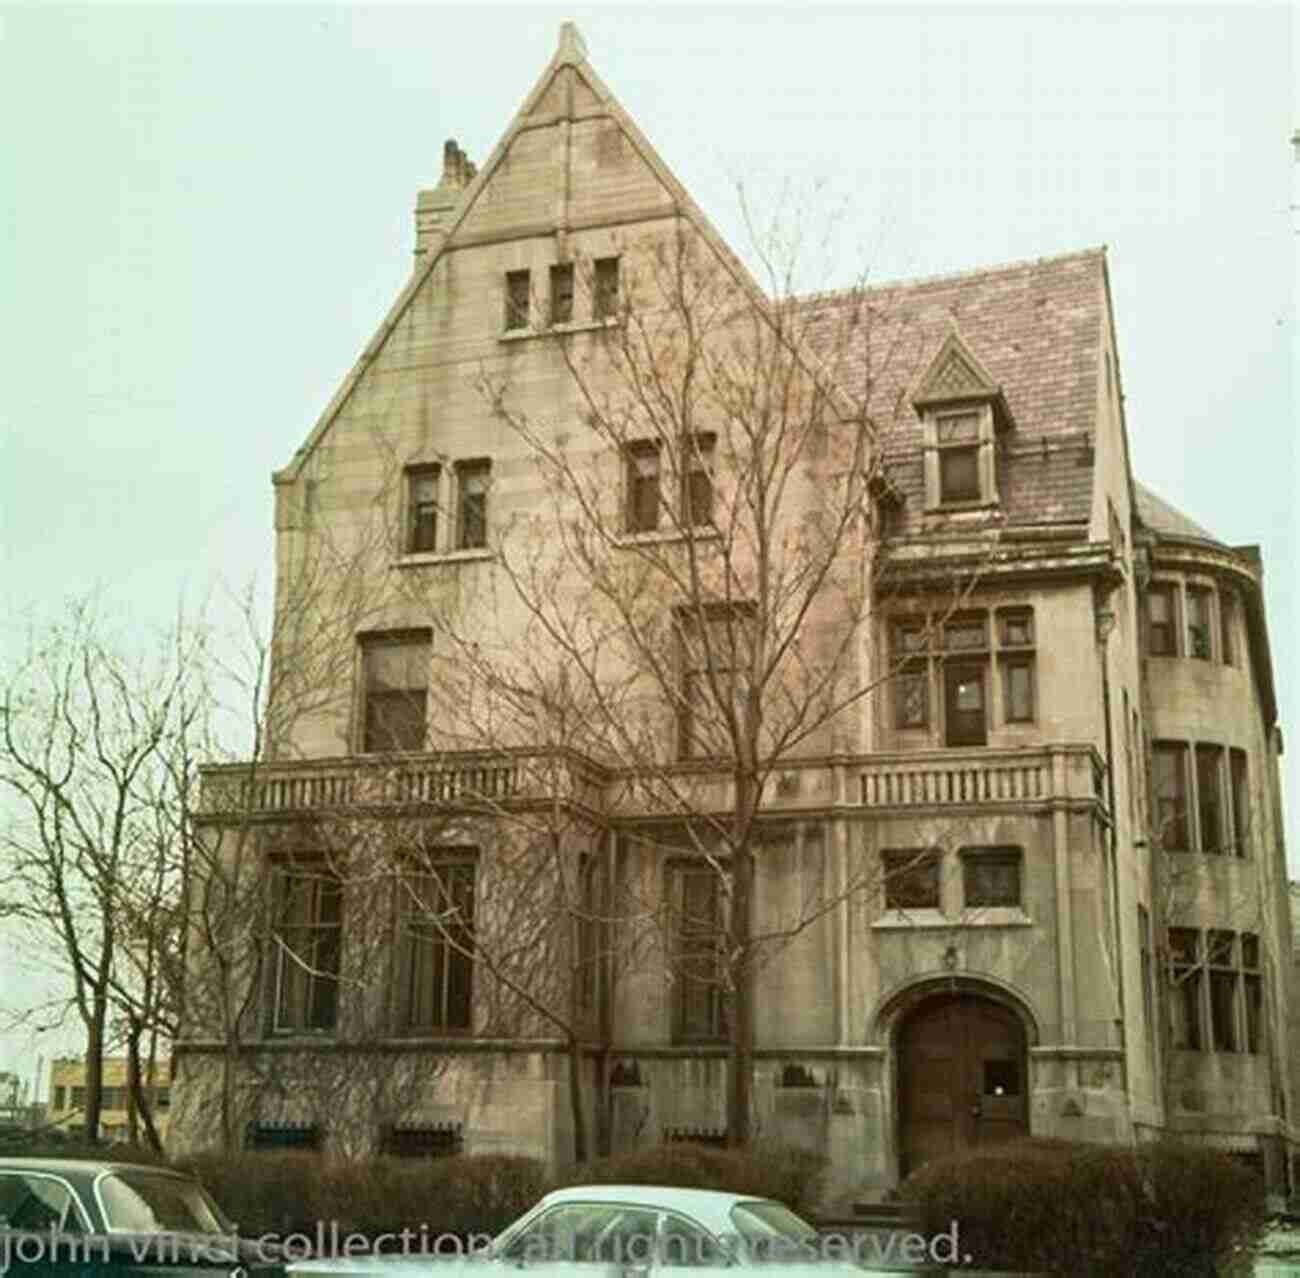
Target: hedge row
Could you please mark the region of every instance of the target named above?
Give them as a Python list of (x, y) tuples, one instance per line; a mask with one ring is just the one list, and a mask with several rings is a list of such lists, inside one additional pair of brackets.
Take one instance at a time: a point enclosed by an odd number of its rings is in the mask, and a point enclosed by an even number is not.
[(926, 1165), (903, 1183), (898, 1195), (919, 1206), (923, 1230), (932, 1234), (958, 1226), (961, 1249), (981, 1268), (1002, 1268), (1053, 1275), (1093, 1275), (1097, 1278), (1194, 1278), (1214, 1275), (1247, 1245), (1263, 1220), (1264, 1188), (1254, 1172), (1226, 1153), (1180, 1144), (1164, 1143), (1132, 1148), (1033, 1140), (976, 1151)]
[[(349, 1160), (305, 1152), (208, 1152), (176, 1160), (176, 1165), (197, 1175), (244, 1237), (304, 1235), (310, 1239), (363, 1235), (370, 1237), (426, 1227), (430, 1236), (496, 1234), (552, 1188), (619, 1183), (719, 1189), (775, 1198), (806, 1214), (816, 1201), (826, 1163), (818, 1157), (785, 1147), (732, 1151), (687, 1144), (673, 1144), (601, 1159), (549, 1178), (538, 1160), (504, 1155), (471, 1155), (424, 1160), (384, 1158)], [(56, 1148), (12, 1149), (17, 1154), (154, 1162), (162, 1161), (148, 1151), (124, 1145), (92, 1146), (61, 1144)]]

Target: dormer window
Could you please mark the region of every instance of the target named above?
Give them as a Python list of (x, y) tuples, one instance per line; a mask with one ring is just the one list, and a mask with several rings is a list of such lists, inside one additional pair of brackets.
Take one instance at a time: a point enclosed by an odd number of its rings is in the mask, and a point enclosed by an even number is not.
[(911, 398), (922, 423), (926, 510), (933, 513), (994, 506), (999, 502), (995, 448), (995, 430), (1009, 424), (1009, 415), (1000, 389), (962, 340), (953, 332), (941, 347)]
[(983, 493), (980, 477), (980, 413), (961, 413), (938, 416), (936, 433), (939, 462), (939, 498), (942, 505), (982, 501)]

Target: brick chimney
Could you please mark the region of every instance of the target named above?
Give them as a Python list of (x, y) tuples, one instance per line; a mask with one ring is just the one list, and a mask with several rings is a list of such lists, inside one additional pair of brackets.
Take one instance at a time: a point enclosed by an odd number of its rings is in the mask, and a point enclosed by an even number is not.
[(415, 212), (416, 238), (414, 253), (416, 265), (420, 265), (431, 254), (436, 252), (446, 234), (447, 223), (464, 190), (474, 178), (477, 169), (454, 139), (448, 139), (444, 146), (442, 176), (437, 186), (431, 190), (425, 189), (418, 192)]

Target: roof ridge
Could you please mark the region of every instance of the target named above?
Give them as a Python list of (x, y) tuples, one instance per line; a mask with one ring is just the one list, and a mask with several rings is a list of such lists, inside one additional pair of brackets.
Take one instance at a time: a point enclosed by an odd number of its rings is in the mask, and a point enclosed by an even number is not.
[[(1107, 246), (1103, 245), (1032, 258), (1027, 258), (980, 268), (909, 278), (900, 278), (862, 285), (868, 294), (891, 288), (905, 287), (909, 288), (929, 284), (956, 282), (961, 280), (988, 277), (1036, 266), (1096, 257), (1105, 258)], [(791, 299), (801, 306), (845, 297), (859, 291), (857, 287), (850, 287), (795, 296)]]

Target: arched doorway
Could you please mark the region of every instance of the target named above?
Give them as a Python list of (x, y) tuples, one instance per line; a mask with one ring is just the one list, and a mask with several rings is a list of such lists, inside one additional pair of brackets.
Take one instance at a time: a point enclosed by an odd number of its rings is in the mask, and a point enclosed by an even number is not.
[(981, 1145), (998, 1143), (1028, 1135), (1026, 1035), (1021, 1019), (1004, 1004), (967, 993), (946, 993), (922, 1000), (900, 1025), (897, 1042), (897, 1061), (900, 1169), (903, 1176), (931, 1159)]

